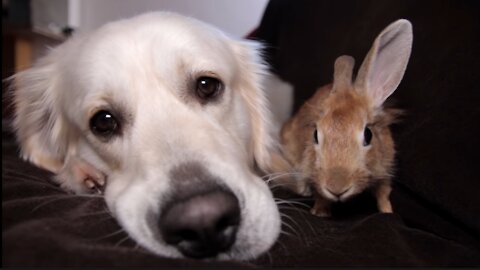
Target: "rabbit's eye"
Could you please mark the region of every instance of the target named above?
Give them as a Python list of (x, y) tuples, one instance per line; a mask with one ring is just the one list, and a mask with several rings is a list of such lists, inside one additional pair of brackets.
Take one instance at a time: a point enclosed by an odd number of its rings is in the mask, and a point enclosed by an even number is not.
[(364, 140), (363, 145), (366, 146), (370, 145), (371, 141), (373, 135), (371, 130), (367, 127), (365, 127), (364, 132)]
[(314, 140), (317, 145), (318, 143), (318, 133), (316, 128), (313, 135), (314, 135)]

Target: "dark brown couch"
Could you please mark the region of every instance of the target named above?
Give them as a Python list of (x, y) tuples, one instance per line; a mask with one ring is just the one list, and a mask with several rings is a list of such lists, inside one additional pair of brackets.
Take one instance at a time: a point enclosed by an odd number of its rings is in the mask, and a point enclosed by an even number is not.
[[(17, 158), (17, 149), (9, 132), (3, 129), (2, 146), (2, 267), (33, 267), (37, 266), (70, 267), (96, 266), (101, 267), (160, 267), (164, 266), (247, 267), (402, 266), (408, 267), (449, 266), (480, 267), (480, 142), (480, 5), (478, 1), (350, 0), (320, 1), (300, 1), (274, 0), (269, 3), (259, 27), (252, 37), (264, 41), (267, 46), (265, 56), (275, 72), (295, 86), (295, 109), (319, 87), (331, 80), (334, 59), (341, 54), (350, 54), (361, 62), (376, 35), (388, 24), (399, 18), (409, 19), (413, 25), (414, 37), (413, 52), (404, 78), (392, 99), (407, 112), (402, 122), (393, 127), (398, 153), (398, 165), (391, 198), (395, 214), (377, 214), (374, 200), (366, 193), (345, 204), (336, 206), (333, 218), (321, 218), (310, 215), (306, 208), (293, 204), (280, 210), (292, 219), (285, 218), (284, 233), (269, 253), (251, 262), (206, 262), (161, 258), (136, 246), (105, 211), (106, 207), (102, 199), (68, 195), (49, 180), (50, 174), (23, 162)], [(282, 190), (275, 190), (276, 196), (312, 204), (311, 200), (299, 198)]]

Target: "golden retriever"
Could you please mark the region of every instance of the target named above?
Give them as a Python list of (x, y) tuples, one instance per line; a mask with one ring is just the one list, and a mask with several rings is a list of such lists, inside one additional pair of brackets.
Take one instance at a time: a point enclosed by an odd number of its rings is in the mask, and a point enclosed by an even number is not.
[(16, 113), (14, 123), (23, 158), (54, 173), (56, 179), (63, 187), (76, 193), (90, 192), (101, 188), (109, 209), (129, 235), (142, 246), (162, 256), (219, 259), (251, 259), (268, 250), (276, 240), (280, 231), (280, 216), (272, 195), (265, 182), (256, 173), (257, 167), (266, 171), (271, 163), (270, 153), (276, 147), (270, 131), (269, 114), (262, 84), (267, 72), (259, 54), (260, 46), (256, 42), (235, 40), (215, 28), (194, 19), (168, 12), (154, 12), (110, 23), (89, 34), (75, 36), (52, 50), (32, 67), (13, 76)]

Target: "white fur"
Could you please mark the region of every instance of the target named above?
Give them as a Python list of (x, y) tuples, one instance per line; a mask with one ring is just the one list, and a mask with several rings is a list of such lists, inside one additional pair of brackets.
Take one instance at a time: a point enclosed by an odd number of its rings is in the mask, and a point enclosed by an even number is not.
[[(87, 191), (84, 180), (87, 176), (100, 181), (106, 179), (105, 198), (110, 209), (132, 238), (151, 251), (164, 256), (181, 257), (181, 253), (158, 238), (147, 218), (148, 211), (158, 212), (172, 182), (168, 172), (174, 167), (189, 161), (198, 161), (233, 191), (240, 201), (242, 219), (233, 250), (218, 255), (218, 258), (248, 259), (257, 256), (272, 246), (280, 231), (279, 214), (271, 194), (265, 183), (254, 172), (254, 159), (263, 170), (269, 167), (269, 153), (274, 146), (270, 133), (269, 114), (261, 84), (266, 71), (258, 55), (258, 45), (252, 42), (236, 41), (204, 23), (171, 13), (155, 12), (108, 24), (88, 35), (75, 37), (53, 50), (30, 69), (15, 75), (15, 100), (17, 111), (14, 123), (24, 158), (57, 174), (56, 179), (66, 188), (79, 193)], [(107, 142), (103, 142), (89, 130), (89, 120), (98, 109), (113, 108), (123, 112), (122, 134)], [(220, 101), (202, 105), (194, 98), (189, 96), (189, 80), (203, 74), (215, 74), (226, 86)]]

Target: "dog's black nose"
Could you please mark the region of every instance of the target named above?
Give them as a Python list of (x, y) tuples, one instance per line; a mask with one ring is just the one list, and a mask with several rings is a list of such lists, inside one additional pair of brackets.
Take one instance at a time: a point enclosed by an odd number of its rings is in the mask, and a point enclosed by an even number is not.
[(170, 203), (164, 209), (159, 221), (160, 230), (165, 241), (169, 244), (176, 246), (185, 256), (195, 258), (203, 258), (216, 256), (220, 252), (228, 250), (235, 241), (236, 235), (240, 220), (240, 210), (238, 200), (232, 192), (221, 189), (216, 189), (198, 194)]

